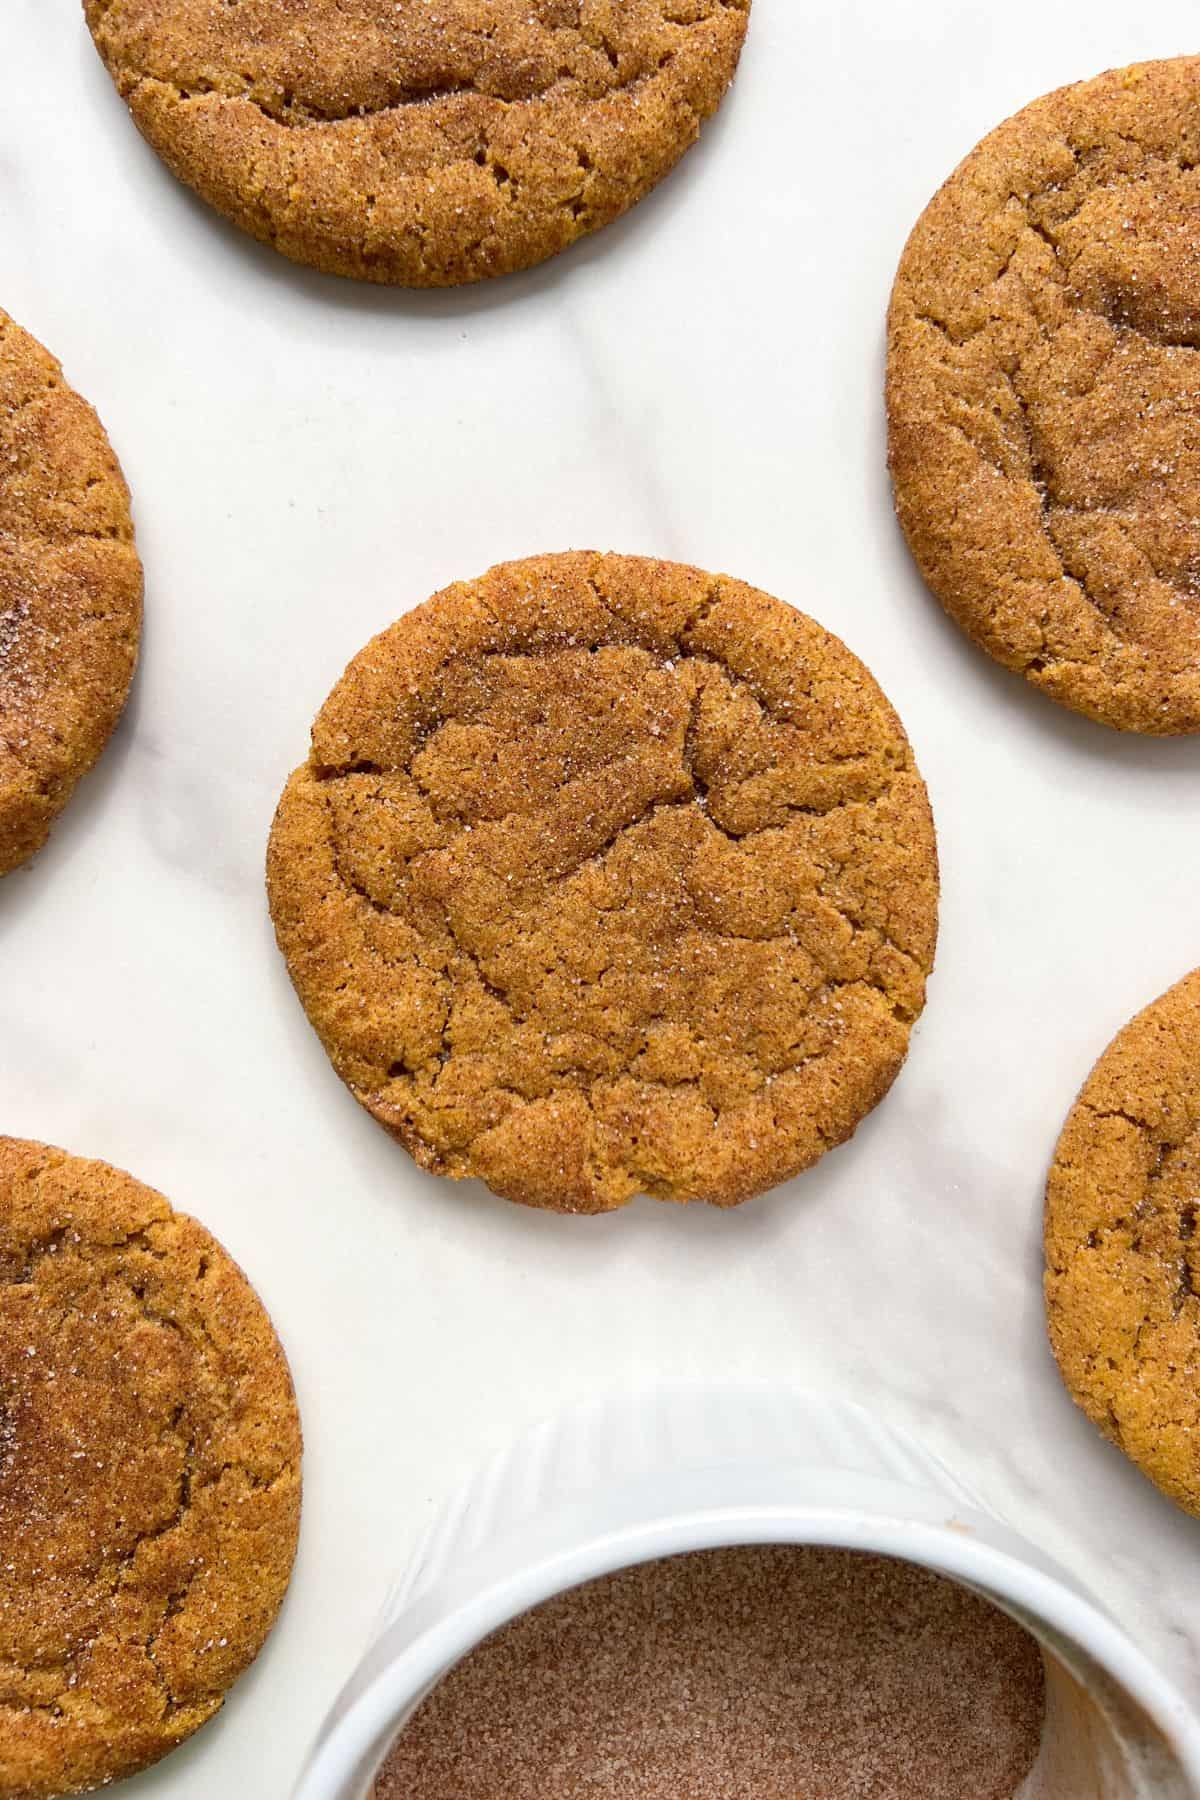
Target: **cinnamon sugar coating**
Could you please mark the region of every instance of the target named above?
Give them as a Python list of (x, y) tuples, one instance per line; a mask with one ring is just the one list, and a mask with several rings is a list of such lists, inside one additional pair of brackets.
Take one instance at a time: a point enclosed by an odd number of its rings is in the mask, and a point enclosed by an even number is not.
[(896, 1076), (923, 1001), (936, 938), (937, 860), (926, 793), (900, 722), (868, 672), (835, 638), (791, 607), (732, 579), (652, 560), (580, 553), (513, 562), (435, 596), (374, 640), (353, 662), (316, 719), (310, 758), (288, 781), (272, 832), (267, 868), (272, 918), (298, 994), (335, 1067), (360, 1101), (430, 1171), (476, 1177), (512, 1200), (576, 1213), (611, 1210), (638, 1194), (732, 1205), (795, 1174), (847, 1137)]
[(342, 275), (421, 288), (470, 282), (533, 265), (622, 214), (672, 168), (718, 105), (733, 75), (745, 34), (750, 0), (335, 0), (236, 0), (83, 0), (96, 45), (142, 132), (175, 173), (236, 224), (295, 260)]
[(263, 1308), (239, 1269), (207, 1231), (126, 1173), (37, 1144), (0, 1137), (0, 1791), (7, 1800), (37, 1800), (89, 1790), (157, 1761), (218, 1711), (227, 1689), (258, 1653), (283, 1599), (296, 1545), (300, 1495), (300, 1430), (287, 1363)]
[(988, 653), (1060, 702), (1111, 726), (1152, 735), (1200, 732), (1200, 168), (1200, 58), (1189, 57), (1121, 69), (1040, 99), (983, 140), (935, 197), (914, 231), (900, 266), (890, 312), (888, 388), (891, 462), (900, 521), (925, 578), (954, 618)]
[(57, 361), (4, 313), (0, 311), (0, 876), (36, 853), (81, 776), (94, 764), (121, 714), (136, 662), (140, 635), (142, 575), (133, 540), (128, 491), (103, 429), (91, 408), (67, 386)]
[(1044, 1675), (1038, 1647), (1027, 1633), (980, 1598), (925, 1570), (873, 1555), (806, 1547), (770, 1546), (699, 1553), (629, 1569), (554, 1599), (501, 1629), (445, 1676), (400, 1734), (374, 1786), (376, 1800), (736, 1800), (1013, 1800), (1038, 1751), (1044, 1715)]

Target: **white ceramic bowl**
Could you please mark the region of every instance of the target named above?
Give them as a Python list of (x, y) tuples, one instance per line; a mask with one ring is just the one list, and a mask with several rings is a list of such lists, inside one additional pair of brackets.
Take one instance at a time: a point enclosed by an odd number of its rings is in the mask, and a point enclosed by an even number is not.
[(751, 1543), (821, 1544), (888, 1554), (939, 1571), (990, 1598), (1038, 1638), (1047, 1668), (1047, 1718), (1041, 1752), (1019, 1800), (1200, 1800), (1200, 1721), (1106, 1612), (1032, 1544), (991, 1517), (935, 1458), (855, 1406), (805, 1394), (720, 1390), (621, 1398), (540, 1427), (486, 1467), (434, 1527), (385, 1607), (378, 1634), (329, 1716), (295, 1792), (295, 1800), (367, 1800), (372, 1779), (396, 1732), (439, 1679), (494, 1629), (553, 1595), (615, 1570), (671, 1554)]

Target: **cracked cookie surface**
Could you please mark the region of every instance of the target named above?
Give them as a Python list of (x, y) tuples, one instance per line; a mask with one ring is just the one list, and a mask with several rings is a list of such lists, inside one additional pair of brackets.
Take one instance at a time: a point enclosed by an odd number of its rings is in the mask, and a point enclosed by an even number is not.
[(66, 383), (58, 362), (0, 310), (0, 876), (37, 852), (80, 778), (97, 760), (122, 711), (137, 659), (141, 618), (142, 574), (133, 540), (128, 491), (106, 436), (94, 412)]
[(889, 317), (888, 395), (891, 463), (899, 518), (925, 579), (957, 622), (991, 655), (1058, 701), (1112, 727), (1156, 735), (1200, 732), (1200, 167), (1200, 57), (1121, 69), (1044, 97), (998, 128), (964, 161), (919, 220), (900, 265)]
[(300, 1429), (286, 1360), (259, 1300), (227, 1253), (196, 1221), (173, 1212), (163, 1197), (118, 1170), (33, 1143), (0, 1137), (0, 1785), (6, 1800), (34, 1800), (89, 1790), (155, 1762), (207, 1720), (261, 1647), (286, 1591), (296, 1543), (300, 1496)]
[(1200, 1238), (1196, 1230), (1200, 1201), (1200, 971), (1194, 972), (1136, 1017), (1115, 1039), (1086, 1082), (1059, 1141), (1048, 1185), (1045, 1226), (1047, 1315), (1052, 1346), (1070, 1394), (1103, 1433), (1179, 1505), (1200, 1516), (1200, 1406), (1194, 1377), (1200, 1343)]
[(354, 1096), (432, 1172), (478, 1178), (511, 1200), (573, 1213), (612, 1210), (638, 1194), (732, 1205), (796, 1174), (850, 1135), (897, 1075), (923, 1001), (936, 940), (937, 861), (928, 799), (901, 724), (868, 672), (833, 636), (786, 604), (731, 579), (648, 559), (578, 553), (513, 562), (435, 596), (375, 639), (352, 663), (316, 719), (309, 760), (287, 782), (271, 834), (267, 882), (277, 937), (306, 1013)]
[(751, 0), (288, 0), (243, 0), (217, 7), (208, 0), (83, 0), (96, 45), (143, 134), (175, 173), (226, 217), (292, 259), (340, 275), (415, 287), (462, 284), (532, 266), (622, 214), (671, 169), (718, 105), (736, 69)]

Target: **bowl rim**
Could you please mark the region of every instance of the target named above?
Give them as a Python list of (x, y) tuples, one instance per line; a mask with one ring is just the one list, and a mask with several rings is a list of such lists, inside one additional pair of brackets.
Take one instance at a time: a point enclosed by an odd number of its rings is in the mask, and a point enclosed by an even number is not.
[(988, 1541), (998, 1522), (965, 1508), (953, 1521), (936, 1522), (841, 1505), (714, 1502), (681, 1510), (660, 1511), (612, 1529), (599, 1528), (489, 1578), (430, 1623), (377, 1672), (315, 1749), (296, 1786), (294, 1800), (357, 1800), (358, 1791), (344, 1784), (361, 1773), (366, 1758), (383, 1753), (406, 1716), (446, 1671), (495, 1630), (536, 1605), (585, 1582), (665, 1556), (744, 1545), (791, 1544), (855, 1550), (890, 1556), (921, 1566), (977, 1590), (1037, 1634), (1040, 1628), (1087, 1655), (1148, 1716), (1170, 1747), (1192, 1794), (1200, 1800), (1200, 1717), (1116, 1620), (1051, 1567), (1030, 1542), (1028, 1560), (1019, 1552), (1024, 1540), (1004, 1528), (1005, 1545)]

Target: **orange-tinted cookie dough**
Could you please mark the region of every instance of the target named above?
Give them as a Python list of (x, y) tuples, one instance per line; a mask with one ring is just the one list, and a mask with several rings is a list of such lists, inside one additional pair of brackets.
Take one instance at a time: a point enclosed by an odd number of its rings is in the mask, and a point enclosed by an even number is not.
[(0, 1791), (7, 1800), (37, 1800), (91, 1790), (156, 1761), (208, 1720), (264, 1642), (286, 1591), (296, 1544), (300, 1502), (300, 1430), (288, 1366), (269, 1320), (240, 1270), (207, 1231), (126, 1173), (34, 1143), (0, 1137)]
[(900, 520), (927, 582), (961, 626), (991, 655), (1058, 701), (1111, 726), (1147, 734), (1200, 732), (1200, 106), (1200, 57), (1130, 67), (1051, 94), (1009, 120), (973, 151), (931, 203), (908, 241), (890, 312), (888, 388), (891, 463)]
[(84, 0), (95, 43), (142, 132), (177, 175), (241, 227), (293, 259), (337, 274), (416, 287), (461, 284), (536, 264), (626, 211), (670, 170), (719, 104), (736, 68), (751, 0), (288, 0), (237, 0)]
[(95, 763), (122, 711), (137, 659), (141, 621), (142, 573), (133, 540), (128, 491), (103, 429), (91, 408), (67, 386), (58, 362), (6, 315), (0, 311), (0, 876), (36, 853), (79, 779)]
[(732, 1205), (803, 1170), (849, 1135), (899, 1072), (935, 952), (937, 859), (927, 796), (901, 724), (870, 675), (836, 638), (792, 608), (737, 581), (654, 560), (572, 553), (513, 563), (445, 591), (399, 620), (356, 657), (316, 719), (309, 760), (288, 781), (273, 828), (268, 865), (271, 914), (299, 996), (336, 1069), (365, 1107), (431, 1171), (478, 1178), (509, 1199), (576, 1213), (612, 1210), (638, 1194)]
[(1195, 1374), (1200, 1345), (1200, 1239), (1196, 1231), (1200, 1200), (1200, 977), (1196, 971), (1147, 1008), (1120, 1033), (1093, 1070), (1064, 1127), (1049, 1180), (1045, 1221), (1047, 1314), (1052, 1345), (1068, 1390), (1094, 1423), (1165, 1492), (1189, 1511), (1200, 1514), (1200, 1403)]

